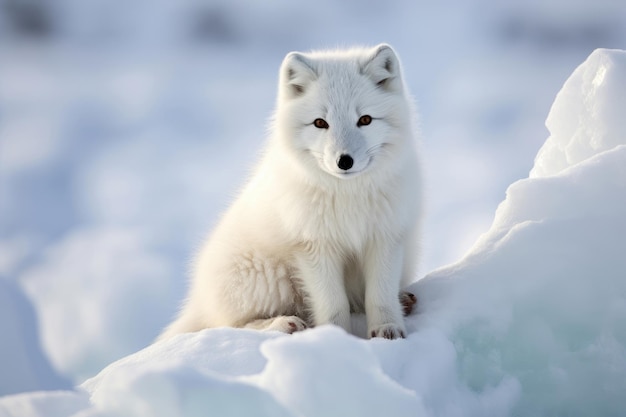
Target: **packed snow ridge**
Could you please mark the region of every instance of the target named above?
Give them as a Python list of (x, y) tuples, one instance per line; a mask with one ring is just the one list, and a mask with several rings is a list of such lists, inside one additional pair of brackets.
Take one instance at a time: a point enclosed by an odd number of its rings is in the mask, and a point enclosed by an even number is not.
[(74, 391), (28, 393), (0, 398), (0, 416), (239, 416), (244, 415), (267, 416), (479, 416), (532, 415), (605, 416), (620, 415), (626, 408), (626, 262), (624, 247), (626, 232), (626, 117), (626, 51), (596, 50), (568, 79), (556, 99), (546, 122), (551, 134), (539, 152), (529, 177), (512, 184), (496, 213), (493, 225), (460, 262), (436, 271), (411, 286), (420, 299), (418, 312), (406, 319), (410, 335), (404, 340), (361, 339), (333, 327), (320, 327), (292, 335), (224, 328), (183, 335), (154, 345), (111, 364)]

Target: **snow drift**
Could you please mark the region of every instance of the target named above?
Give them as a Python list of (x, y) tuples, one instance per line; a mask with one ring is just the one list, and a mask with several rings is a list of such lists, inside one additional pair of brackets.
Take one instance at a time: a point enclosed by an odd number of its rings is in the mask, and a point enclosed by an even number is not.
[(490, 228), (460, 262), (434, 272), (412, 286), (420, 301), (418, 312), (407, 319), (409, 334), (407, 340), (363, 340), (333, 327), (320, 327), (290, 336), (237, 329), (213, 329), (181, 336), (152, 346), (111, 364), (75, 391), (41, 392), (0, 398), (0, 416), (113, 416), (191, 416), (202, 415), (317, 416), (409, 415), (414, 416), (590, 415), (601, 416), (620, 415), (626, 408), (626, 263), (623, 249), (626, 232), (626, 120), (621, 114), (626, 103), (626, 51), (597, 50), (574, 72), (556, 98), (547, 122), (551, 135), (538, 154), (529, 178), (511, 184)]
[(516, 415), (620, 415), (626, 408), (626, 401), (621, 393), (626, 385), (626, 266), (624, 239), (626, 232), (626, 122), (619, 114), (626, 98), (626, 51), (596, 50), (568, 79), (555, 101), (547, 121), (551, 135), (539, 152), (529, 178), (516, 182), (509, 187), (505, 201), (498, 207), (493, 225), (461, 262), (433, 273), (415, 286), (423, 302), (416, 322), (419, 326), (445, 328), (452, 337), (458, 354), (457, 365), (460, 378), (474, 389), (480, 390), (511, 376), (521, 385), (521, 395), (514, 407)]
[(2, 334), (2, 353), (0, 357), (0, 395), (12, 394), (28, 390), (44, 390), (66, 388), (71, 388), (71, 383), (55, 373), (41, 349), (37, 329), (37, 321), (32, 307), (18, 286), (6, 280), (0, 279), (0, 334)]

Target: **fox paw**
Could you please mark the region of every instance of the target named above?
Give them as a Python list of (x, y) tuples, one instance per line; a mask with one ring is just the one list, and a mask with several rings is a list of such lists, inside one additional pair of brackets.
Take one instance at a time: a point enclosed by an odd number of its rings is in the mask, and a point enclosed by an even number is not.
[(370, 330), (370, 337), (372, 338), (377, 337), (381, 337), (387, 339), (392, 339), (405, 338), (405, 330), (397, 325), (391, 324), (384, 324), (374, 328)]
[(412, 293), (406, 291), (402, 291), (399, 296), (401, 305), (402, 307), (404, 316), (407, 316), (411, 314), (414, 308), (417, 303), (417, 297)]
[(296, 316), (281, 316), (274, 318), (268, 329), (271, 330), (275, 330), (290, 334), (306, 329), (307, 325), (305, 321)]

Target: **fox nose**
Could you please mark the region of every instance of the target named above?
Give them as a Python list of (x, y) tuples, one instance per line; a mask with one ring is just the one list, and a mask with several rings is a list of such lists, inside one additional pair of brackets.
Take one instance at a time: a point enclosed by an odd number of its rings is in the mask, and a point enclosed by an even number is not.
[(354, 161), (352, 157), (350, 155), (346, 154), (341, 154), (337, 161), (337, 165), (340, 169), (345, 171), (350, 169), (353, 165)]

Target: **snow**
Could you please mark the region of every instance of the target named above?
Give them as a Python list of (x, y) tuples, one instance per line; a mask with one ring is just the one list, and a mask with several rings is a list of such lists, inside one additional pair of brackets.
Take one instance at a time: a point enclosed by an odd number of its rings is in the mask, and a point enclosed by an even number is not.
[[(554, 100), (559, 85), (595, 47), (626, 48), (626, 5), (612, 1), (507, 2), (449, 0), (435, 4), (379, 5), (353, 1), (298, 4), (284, 0), (262, 6), (245, 1), (127, 2), (124, 10), (113, 1), (63, 1), (41, 6), (50, 31), (22, 36), (16, 28), (37, 16), (25, 14), (17, 25), (18, 5), (0, 10), (0, 382), (0, 416), (221, 415), (409, 415), (438, 416), (621, 415), (626, 407), (626, 291), (623, 237), (626, 231), (626, 123), (623, 117), (626, 77), (625, 52), (597, 49), (572, 74)], [(408, 85), (418, 101), (428, 197), (422, 272), (434, 271), (412, 286), (420, 300), (418, 313), (407, 319), (409, 338), (400, 341), (362, 340), (330, 326), (291, 335), (216, 328), (150, 346), (184, 295), (186, 261), (241, 184), (262, 143), (261, 129), (274, 106), (276, 70), (286, 51), (382, 42), (392, 43), (402, 56)], [(552, 102), (547, 121), (549, 139), (542, 124)]]
[[(169, 265), (146, 250), (150, 243), (136, 239), (138, 234), (126, 229), (108, 228), (78, 231), (68, 236), (46, 252), (42, 263), (24, 274), (22, 283), (25, 291), (39, 308), (39, 312), (45, 324), (40, 333), (50, 359), (65, 373), (84, 379), (99, 371), (95, 367), (99, 361), (111, 362), (134, 348), (140, 347), (161, 329), (155, 324), (168, 319), (168, 310), (161, 307), (162, 300), (167, 300), (171, 291), (167, 277), (170, 273)], [(141, 317), (129, 317), (125, 309), (110, 309), (116, 305), (139, 305), (151, 312), (154, 322), (147, 322)], [(114, 333), (118, 335), (119, 340), (113, 340), (108, 336)], [(74, 292), (82, 296), (68, 298)]]
[(90, 406), (89, 398), (84, 392), (64, 391), (39, 391), (41, 392), (24, 393), (0, 398), (0, 416), (6, 416), (45, 417), (83, 415), (82, 411)]
[[(493, 225), (476, 243), (468, 255), (455, 265), (436, 271), (414, 286), (422, 301), (420, 327), (430, 325), (451, 330), (458, 355), (458, 368), (462, 379), (475, 389), (480, 389), (512, 376), (521, 384), (523, 394), (515, 408), (517, 415), (619, 415), (626, 407), (622, 393), (626, 383), (626, 288), (623, 237), (626, 232), (626, 135), (618, 135), (626, 126), (624, 118), (613, 117), (615, 107), (622, 106), (626, 81), (626, 51), (597, 50), (574, 73), (557, 96), (548, 119), (548, 127), (557, 127), (538, 154), (530, 177), (508, 187), (506, 198), (497, 209)], [(563, 167), (563, 162), (575, 147), (587, 150), (587, 157)], [(558, 129), (567, 124), (578, 128), (565, 135)]]
[(0, 368), (2, 372), (0, 379), (0, 393), (4, 395), (33, 390), (62, 389), (71, 389), (70, 381), (56, 374), (42, 351), (37, 332), (37, 321), (32, 307), (19, 287), (4, 280), (0, 280), (0, 332), (3, 336), (2, 345), (2, 355), (0, 355)]
[[(407, 318), (408, 336), (405, 340), (361, 339), (333, 326), (323, 326), (291, 335), (230, 328), (210, 329), (156, 343), (112, 363), (72, 391), (47, 391), (0, 397), (0, 416), (193, 416), (206, 415), (313, 416), (414, 415), (423, 416), (586, 415), (604, 416), (619, 415), (626, 407), (623, 390), (626, 385), (626, 267), (622, 241), (626, 229), (626, 120), (616, 116), (615, 109), (623, 106), (626, 88), (626, 51), (598, 49), (574, 71), (557, 96), (547, 120), (551, 135), (538, 153), (530, 177), (511, 183), (490, 227), (460, 261), (434, 271), (410, 287), (419, 296), (419, 311)], [(100, 253), (99, 232), (77, 242), (92, 241), (93, 268), (110, 276), (137, 276), (136, 286), (148, 287), (140, 277), (156, 275), (161, 268), (157, 259), (144, 258), (137, 253), (146, 243), (127, 240), (122, 232), (108, 237), (120, 251), (117, 262)], [(59, 251), (47, 254), (50, 265), (41, 269), (78, 277), (83, 273), (66, 272), (79, 249), (70, 238)], [(76, 321), (78, 325), (99, 329), (107, 324)], [(28, 291), (48, 293), (57, 289), (33, 286)], [(73, 312), (77, 320), (90, 317), (89, 310)], [(130, 268), (130, 272), (116, 273), (116, 268)], [(95, 305), (94, 319), (103, 316)], [(91, 288), (99, 294), (107, 289)], [(93, 343), (106, 344), (102, 337)], [(356, 328), (362, 318), (354, 317)]]
[[(626, 93), (625, 74), (617, 69), (626, 64), (626, 57), (620, 54), (605, 54), (597, 52), (589, 57), (587, 65), (579, 67), (569, 79), (557, 97), (558, 107), (553, 107), (546, 124), (552, 134), (540, 150), (530, 175), (532, 177), (551, 175), (596, 155), (600, 152), (610, 150), (622, 143), (626, 133), (626, 125), (620, 121), (624, 116), (620, 105)], [(567, 116), (575, 114), (576, 118)]]

